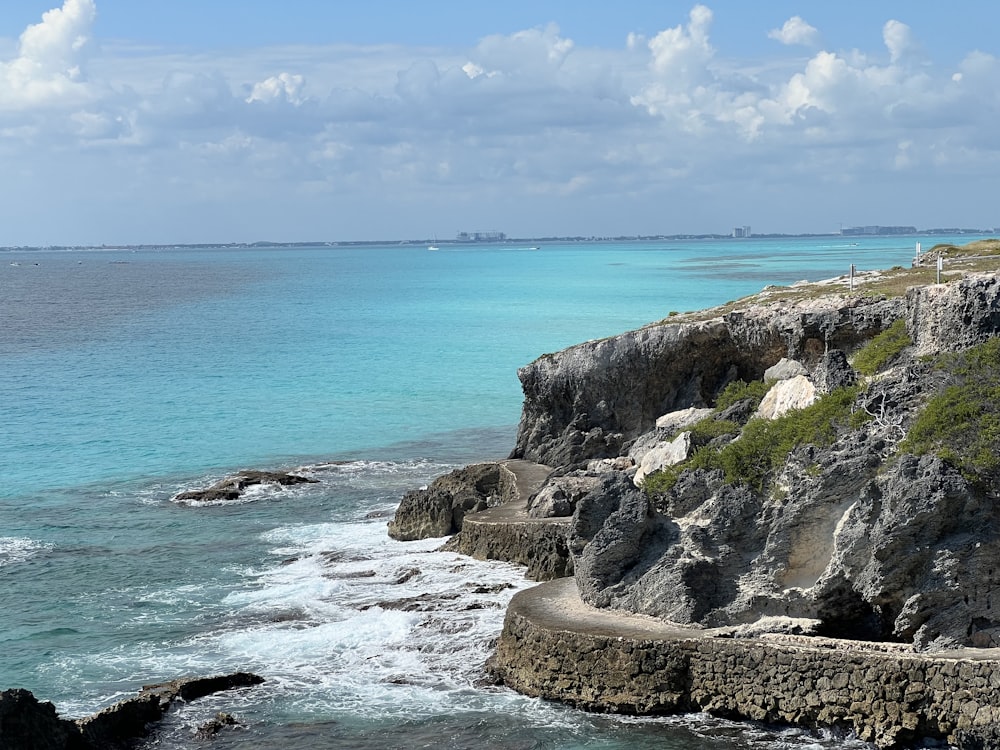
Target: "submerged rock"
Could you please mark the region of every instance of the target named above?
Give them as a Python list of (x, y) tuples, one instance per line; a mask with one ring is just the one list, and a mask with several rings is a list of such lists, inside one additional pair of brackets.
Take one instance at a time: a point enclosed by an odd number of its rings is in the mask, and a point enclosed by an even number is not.
[(264, 484), (274, 484), (282, 486), (289, 486), (306, 483), (316, 483), (317, 480), (287, 472), (248, 470), (222, 480), (204, 489), (181, 492), (174, 496), (173, 501), (185, 503), (205, 503), (237, 500), (248, 487)]
[(227, 727), (233, 727), (241, 724), (233, 715), (223, 712), (219, 712), (213, 719), (199, 726), (196, 732), (197, 739), (210, 739)]

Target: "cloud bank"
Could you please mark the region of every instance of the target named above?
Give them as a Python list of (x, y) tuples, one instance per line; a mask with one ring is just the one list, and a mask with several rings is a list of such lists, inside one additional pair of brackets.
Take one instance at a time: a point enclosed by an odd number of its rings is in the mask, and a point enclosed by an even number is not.
[(0, 61), (0, 153), (12, 178), (0, 197), (13, 216), (0, 243), (226, 240), (443, 236), (460, 229), (494, 227), (521, 235), (705, 232), (748, 222), (775, 231), (825, 231), (845, 223), (925, 223), (936, 219), (949, 195), (952, 225), (994, 218), (980, 188), (958, 204), (955, 191), (993, 179), (999, 159), (1000, 59), (972, 49), (955, 69), (935, 68), (905, 22), (890, 18), (883, 27), (881, 49), (822, 49), (822, 33), (797, 15), (759, 35), (782, 43), (772, 58), (749, 61), (728, 55), (711, 41), (715, 12), (700, 3), (649, 38), (633, 33), (617, 48), (585, 47), (564, 36), (555, 23), (506, 35), (487, 35), (467, 46), (443, 49), (372, 46), (283, 47), (214, 54), (131, 47), (98, 38), (98, 7), (94, 0), (67, 0), (20, 33), (14, 54)]

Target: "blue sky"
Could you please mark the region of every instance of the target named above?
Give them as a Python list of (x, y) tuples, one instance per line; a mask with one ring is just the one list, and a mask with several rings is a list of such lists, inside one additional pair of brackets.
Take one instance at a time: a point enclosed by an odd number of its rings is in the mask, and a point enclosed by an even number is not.
[(999, 6), (984, 2), (704, 2), (511, 1), (502, 3), (245, 1), (17, 0), (0, 10), (0, 245), (305, 240), (448, 237), (461, 230), (496, 229), (518, 236), (725, 232), (745, 223), (762, 232), (834, 231), (841, 224), (999, 227), (1000, 104)]

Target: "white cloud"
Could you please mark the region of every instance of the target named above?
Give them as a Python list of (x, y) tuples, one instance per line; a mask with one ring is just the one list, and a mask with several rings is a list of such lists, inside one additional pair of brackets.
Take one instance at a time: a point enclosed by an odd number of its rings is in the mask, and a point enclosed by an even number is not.
[(895, 20), (888, 20), (883, 27), (883, 40), (890, 53), (890, 59), (892, 63), (899, 63), (909, 55), (918, 51), (919, 47), (913, 39), (910, 27), (905, 24)]
[(796, 15), (788, 19), (780, 29), (773, 29), (768, 32), (768, 37), (787, 45), (815, 46), (819, 41), (819, 31), (799, 16)]
[(688, 27), (680, 25), (662, 31), (647, 43), (652, 53), (651, 65), (654, 71), (684, 83), (689, 84), (700, 77), (700, 73), (715, 53), (708, 40), (708, 31), (713, 19), (712, 11), (704, 5), (697, 5), (690, 11)]
[(71, 102), (78, 103), (87, 100), (85, 63), (90, 31), (96, 16), (96, 7), (93, 0), (65, 0), (63, 6), (44, 13), (41, 22), (27, 27), (20, 37), (16, 56), (13, 60), (0, 64), (0, 109), (23, 109)]
[(283, 72), (276, 76), (272, 76), (263, 81), (254, 84), (251, 94), (246, 99), (246, 103), (283, 101), (295, 105), (300, 105), (304, 100), (302, 93), (304, 78), (300, 75)]
[(560, 36), (559, 27), (553, 23), (543, 28), (536, 28), (520, 31), (508, 36), (500, 35), (490, 35), (481, 40), (475, 49), (474, 62), (483, 66), (487, 70), (494, 70), (508, 74), (529, 73), (536, 74), (559, 67), (573, 49), (573, 42)]
[[(922, 58), (913, 30), (898, 20), (882, 26), (883, 50), (816, 50), (805, 60), (781, 46), (766, 44), (766, 58), (746, 62), (712, 38), (713, 11), (700, 4), (656, 34), (630, 34), (619, 49), (588, 47), (566, 37), (555, 24), (471, 41), (467, 47), (418, 48), (384, 45), (290, 46), (203, 54), (111, 44), (90, 46), (96, 10), (93, 0), (67, 0), (24, 33), (0, 65), (0, 157), (9, 173), (47, 175), (35, 188), (36, 201), (58, 200), (51, 186), (72, 181), (59, 175), (87, 175), (98, 184), (87, 199), (95, 208), (101, 200), (137, 201), (144, 193), (175, 207), (200, 196), (202, 213), (232, 216), (236, 199), (256, 217), (278, 191), (298, 215), (329, 216), (328, 203), (351, 205), (349, 220), (361, 225), (365, 206), (393, 206), (392, 216), (468, 216), (468, 221), (515, 231), (486, 214), (500, 206), (512, 217), (535, 215), (575, 233), (571, 220), (618, 222), (676, 204), (679, 218), (662, 221), (708, 221), (714, 208), (692, 203), (692, 194), (747, 202), (766, 193), (794, 205), (825, 184), (832, 191), (870, 183), (872, 176), (922, 168), (964, 179), (996, 169), (1000, 158), (1000, 60), (986, 53), (971, 51), (959, 65), (943, 70)], [(819, 33), (797, 16), (769, 35), (786, 44), (817, 43)], [(107, 222), (142, 212), (106, 205)], [(17, 190), (30, 197), (33, 183), (21, 182)]]

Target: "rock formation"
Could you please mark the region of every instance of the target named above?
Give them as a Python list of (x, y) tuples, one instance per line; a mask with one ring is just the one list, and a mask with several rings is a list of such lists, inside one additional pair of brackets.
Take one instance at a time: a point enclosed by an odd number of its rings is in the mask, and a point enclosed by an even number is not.
[(825, 294), (739, 305), (665, 321), (542, 357), (519, 371), (525, 398), (512, 459), (557, 467), (545, 486), (518, 512), (506, 506), (470, 515), (449, 549), (532, 564), (538, 580), (573, 573), (571, 585), (555, 582), (515, 597), (490, 668), (501, 681), (525, 692), (595, 709), (645, 713), (704, 710), (732, 717), (846, 727), (886, 748), (932, 736), (968, 747), (1000, 747), (1000, 701), (993, 699), (1000, 648), (1000, 386), (1000, 276), (969, 274), (948, 284), (910, 288), (904, 297)]
[(513, 456), (557, 467), (622, 455), (630, 443), (656, 426), (657, 419), (670, 412), (713, 404), (720, 391), (733, 380), (760, 380), (767, 369), (786, 357), (812, 368), (829, 349), (852, 350), (906, 313), (903, 300), (836, 296), (785, 306), (755, 306), (699, 322), (662, 322), (603, 340), (587, 342), (553, 354), (544, 355), (518, 372), (525, 398)]
[[(829, 636), (910, 643), (924, 649), (1000, 645), (1000, 614), (993, 606), (1000, 575), (1000, 507), (993, 500), (995, 489), (932, 451), (915, 456), (899, 448), (911, 424), (945, 377), (925, 356), (969, 349), (1000, 333), (1000, 281), (992, 275), (972, 276), (944, 287), (918, 287), (897, 299), (825, 297), (787, 306), (751, 308), (704, 322), (661, 324), (546, 356), (520, 371), (526, 398), (514, 455), (578, 466), (588, 459), (627, 455), (642, 468), (610, 473), (577, 504), (568, 540), (581, 597), (591, 604), (697, 626), (743, 626), (766, 621), (771, 630), (794, 627)], [(712, 406), (728, 382), (766, 377), (776, 379), (757, 412), (711, 412), (694, 426), (681, 420), (672, 433), (657, 429), (675, 410)], [(850, 366), (850, 357), (895, 320), (905, 320), (909, 343), (868, 378)], [(667, 445), (706, 433), (691, 460), (666, 452)], [(644, 478), (670, 466), (671, 480), (659, 485)], [(784, 453), (771, 455), (782, 440), (789, 440)], [(820, 411), (837, 400), (839, 413)]]
[(501, 472), (499, 463), (483, 463), (469, 466), (451, 472), (434, 480), (427, 489), (413, 490), (404, 495), (393, 519), (389, 522), (388, 533), (392, 538), (402, 541), (448, 536), (461, 530), (465, 515), (501, 504)]
[(116, 703), (88, 717), (74, 721), (60, 718), (51, 703), (38, 701), (30, 691), (18, 689), (0, 691), (0, 748), (7, 750), (110, 750), (114, 748), (132, 746), (137, 739), (144, 737), (176, 700), (191, 701), (219, 691), (258, 685), (265, 680), (252, 673), (239, 672), (233, 674), (199, 678), (188, 678), (144, 686), (137, 696)]
[(182, 503), (210, 503), (237, 500), (248, 487), (264, 484), (276, 484), (282, 486), (289, 486), (306, 483), (317, 483), (314, 479), (286, 472), (247, 470), (221, 480), (207, 488), (181, 492), (174, 496), (173, 500)]

